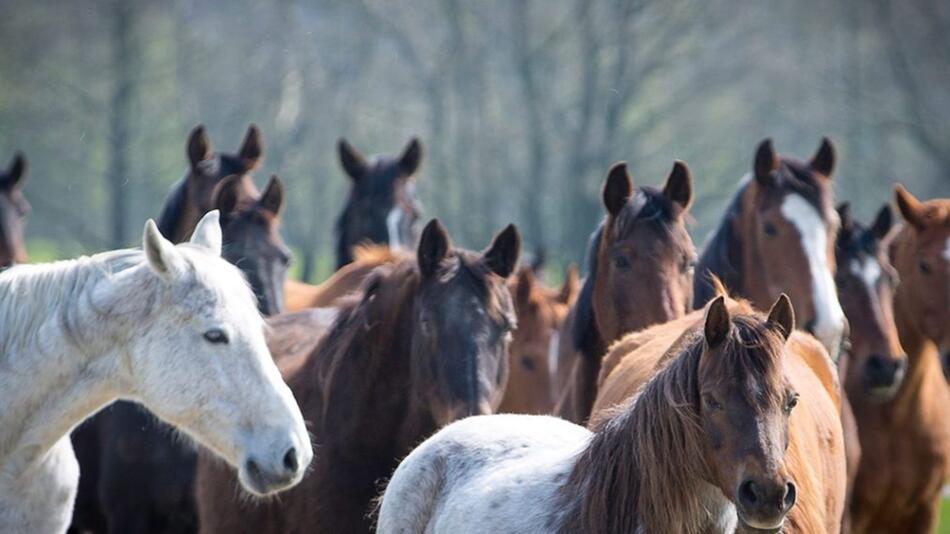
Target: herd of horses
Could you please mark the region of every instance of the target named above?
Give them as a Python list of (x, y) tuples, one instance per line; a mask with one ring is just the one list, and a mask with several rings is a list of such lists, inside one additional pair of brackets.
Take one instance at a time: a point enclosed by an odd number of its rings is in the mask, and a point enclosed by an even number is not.
[(21, 191), (27, 161), (19, 154), (0, 176), (0, 266), (10, 266), (0, 278), (0, 430), (0, 531), (97, 533), (472, 532), (857, 532), (931, 532), (936, 526), (940, 496), (950, 470), (950, 199), (918, 200), (898, 184), (894, 190), (900, 223), (887, 203), (868, 226), (854, 219), (847, 203), (834, 205), (835, 148), (827, 138), (808, 161), (778, 155), (769, 139), (760, 143), (719, 224), (698, 254), (687, 229), (694, 197), (691, 171), (676, 160), (661, 189), (635, 185), (625, 162), (609, 167), (603, 187), (604, 218), (591, 233), (582, 281), (570, 266), (559, 289), (546, 286), (540, 262), (523, 262), (517, 227), (507, 225), (480, 253), (458, 248), (436, 218), (417, 231), (422, 212), (414, 187), (424, 148), (414, 138), (398, 156), (365, 157), (344, 139), (337, 148), (351, 190), (335, 227), (337, 271), (319, 286), (286, 279), (291, 256), (279, 233), (286, 191), (276, 175), (259, 191), (252, 180), (265, 155), (261, 132), (251, 125), (237, 153), (216, 152), (201, 125), (186, 140), (188, 170), (172, 189), (157, 221), (146, 223), (142, 247), (45, 265), (27, 265), (24, 229), (29, 207)]

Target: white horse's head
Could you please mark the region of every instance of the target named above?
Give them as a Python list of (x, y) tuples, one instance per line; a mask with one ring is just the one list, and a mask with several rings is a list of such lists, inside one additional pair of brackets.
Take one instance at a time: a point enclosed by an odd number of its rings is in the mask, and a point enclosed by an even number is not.
[(298, 406), (289, 388), (282, 380), (265, 343), (263, 323), (250, 288), (238, 269), (220, 258), (222, 242), (218, 211), (211, 211), (199, 222), (189, 243), (174, 245), (163, 237), (150, 219), (146, 224), (143, 241), (146, 263), (116, 274), (95, 300), (117, 312), (124, 309), (128, 316), (121, 322), (129, 329), (121, 374), (127, 378), (127, 394), (237, 467), (242, 485), (253, 494), (264, 495), (285, 489), (299, 482), (314, 453)]

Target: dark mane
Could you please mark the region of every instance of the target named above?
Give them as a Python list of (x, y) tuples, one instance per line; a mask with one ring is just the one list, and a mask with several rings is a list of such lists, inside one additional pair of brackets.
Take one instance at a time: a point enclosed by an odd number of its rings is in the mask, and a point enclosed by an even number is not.
[(187, 197), (187, 182), (188, 174), (176, 182), (172, 187), (161, 209), (157, 222), (158, 228), (162, 235), (172, 237), (178, 234), (178, 226), (186, 207)]
[(734, 223), (741, 213), (742, 196), (751, 181), (751, 176), (749, 181), (737, 189), (730, 201), (723, 216), (708, 238), (698, 259), (694, 275), (693, 308), (700, 309), (716, 295), (711, 276), (715, 275), (725, 287), (734, 290), (740, 288), (742, 274), (739, 263), (741, 255), (741, 243), (734, 233)]
[[(574, 349), (582, 353), (586, 347), (597, 346), (602, 343), (594, 318), (593, 309), (593, 289), (598, 266), (598, 255), (606, 228), (606, 219), (601, 221), (590, 237), (585, 257), (585, 279), (575, 305), (574, 321), (572, 331)], [(621, 239), (632, 230), (635, 225), (647, 223), (662, 232), (669, 232), (670, 222), (674, 219), (672, 202), (659, 191), (651, 187), (640, 187), (634, 194), (623, 209), (615, 218), (610, 230), (612, 240)]]
[[(698, 370), (705, 343), (701, 327), (685, 334), (670, 350), (678, 353), (663, 356), (669, 363), (644, 386), (641, 392), (600, 424), (587, 448), (580, 455), (563, 490), (566, 501), (573, 504), (560, 531), (617, 533), (658, 532), (697, 533), (712, 520), (697, 488), (711, 479), (710, 470), (705, 460), (704, 445), (707, 438), (701, 426)], [(716, 368), (735, 372), (723, 380), (734, 380), (746, 377), (765, 377), (777, 369), (783, 343), (781, 337), (767, 327), (762, 319), (748, 315), (738, 315), (732, 318), (733, 327), (728, 339), (715, 356), (723, 359)]]

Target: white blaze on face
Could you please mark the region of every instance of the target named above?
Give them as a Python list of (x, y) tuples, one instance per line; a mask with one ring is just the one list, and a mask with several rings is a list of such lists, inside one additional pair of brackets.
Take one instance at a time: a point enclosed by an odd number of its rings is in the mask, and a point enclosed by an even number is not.
[(387, 214), (386, 222), (389, 239), (389, 247), (392, 249), (397, 249), (403, 246), (400, 239), (400, 224), (402, 220), (403, 213), (400, 207), (397, 205)]
[(881, 275), (881, 270), (877, 261), (871, 257), (866, 257), (863, 261), (855, 260), (851, 262), (850, 267), (851, 272), (859, 277), (868, 289), (873, 292)]
[(812, 297), (815, 313), (814, 334), (830, 353), (833, 359), (837, 360), (844, 327), (844, 315), (837, 297), (837, 292), (828, 263), (828, 238), (824, 222), (817, 209), (800, 195), (793, 193), (786, 195), (781, 207), (782, 214), (798, 231), (805, 256), (808, 262), (812, 283)]

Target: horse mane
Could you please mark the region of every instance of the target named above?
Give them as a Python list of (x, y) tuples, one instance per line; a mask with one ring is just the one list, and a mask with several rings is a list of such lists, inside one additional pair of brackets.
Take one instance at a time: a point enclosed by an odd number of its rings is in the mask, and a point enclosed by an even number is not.
[[(684, 334), (683, 342), (674, 343), (661, 360), (669, 362), (633, 398), (617, 407), (593, 429), (595, 433), (586, 449), (580, 454), (563, 490), (567, 499), (579, 497), (569, 510), (561, 530), (565, 532), (607, 532), (616, 533), (661, 532), (700, 533), (712, 518), (698, 487), (710, 480), (710, 468), (705, 459), (704, 444), (707, 438), (701, 424), (698, 370), (705, 344), (701, 326)], [(765, 348), (769, 355), (781, 355), (782, 337), (770, 330), (759, 317), (742, 314), (732, 317), (733, 329), (716, 357), (724, 358), (721, 368), (763, 377), (775, 369), (778, 359), (763, 358), (761, 349)]]
[(751, 175), (747, 175), (741, 181), (717, 227), (710, 233), (696, 266), (694, 278), (693, 299), (693, 309), (700, 309), (710, 300), (716, 296), (710, 276), (715, 276), (721, 284), (734, 289), (741, 287), (742, 276), (741, 267), (738, 263), (741, 255), (741, 242), (734, 234), (734, 223), (741, 214), (742, 197), (752, 179)]
[(353, 257), (354, 263), (382, 264), (393, 262), (400, 256), (389, 247), (384, 245), (366, 243), (358, 245), (353, 248)]
[(586, 274), (582, 287), (575, 304), (575, 313), (572, 328), (572, 341), (574, 349), (581, 353), (585, 347), (598, 342), (593, 336), (599, 336), (593, 314), (593, 290), (598, 264), (598, 254), (606, 221), (602, 221), (590, 236), (585, 258)]
[(187, 204), (187, 175), (180, 179), (172, 186), (168, 195), (161, 209), (157, 222), (157, 226), (161, 234), (171, 239), (178, 234), (178, 226)]

